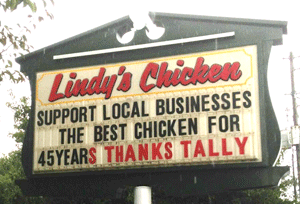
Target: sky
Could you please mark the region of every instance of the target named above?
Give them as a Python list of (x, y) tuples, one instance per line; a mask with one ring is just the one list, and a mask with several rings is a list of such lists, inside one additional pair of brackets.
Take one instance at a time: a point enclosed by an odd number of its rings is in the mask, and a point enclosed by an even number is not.
[[(300, 56), (300, 17), (298, 5), (296, 0), (276, 1), (278, 2), (267, 0), (237, 1), (229, 0), (225, 1), (221, 0), (212, 1), (168, 1), (170, 0), (160, 1), (155, 0), (149, 1), (110, 1), (88, 0), (84, 1), (80, 0), (56, 0), (53, 7), (49, 5), (49, 9), (54, 15), (54, 20), (47, 19), (43, 22), (39, 23), (28, 39), (34, 47), (33, 51), (58, 42), (73, 36), (118, 19), (127, 15), (144, 13), (148, 11), (209, 16), (230, 17), (255, 19), (288, 21), (288, 34), (283, 36), (283, 45), (273, 47), (269, 61), (268, 81), (271, 98), (276, 115), (279, 122), (280, 129), (284, 129), (289, 128), (292, 124), (292, 118), (290, 88), (289, 60), (282, 58), (288, 58), (291, 50), (295, 56)], [(6, 102), (12, 100), (7, 90), (11, 89), (17, 99), (23, 95), (30, 96), (30, 88), (28, 82), (15, 85), (8, 82), (5, 82), (0, 85), (0, 92), (2, 96), (0, 99), (0, 128), (1, 132), (0, 155), (6, 154), (16, 147), (13, 140), (7, 136), (9, 132), (13, 132), (13, 112), (6, 107)], [(294, 62), (295, 68), (300, 68), (300, 58), (295, 58)], [(300, 93), (300, 84), (296, 83), (296, 90)], [(296, 81), (300, 74), (300, 70), (295, 72)], [(9, 16), (5, 19), (12, 19), (14, 16)]]

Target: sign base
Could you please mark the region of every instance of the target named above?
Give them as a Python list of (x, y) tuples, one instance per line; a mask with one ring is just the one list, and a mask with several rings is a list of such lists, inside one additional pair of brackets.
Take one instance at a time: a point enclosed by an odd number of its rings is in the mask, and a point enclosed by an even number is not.
[(138, 186), (145, 185), (158, 187), (165, 192), (165, 196), (181, 197), (196, 196), (240, 190), (258, 188), (273, 187), (277, 186), (281, 178), (289, 171), (289, 167), (261, 167), (255, 168), (251, 168), (219, 169), (211, 170), (176, 172), (167, 172), (124, 174), (116, 174), (76, 177), (53, 177), (18, 180), (16, 182), (21, 189), (24, 195), (29, 196), (65, 197), (74, 198), (82, 198), (86, 197), (93, 198), (100, 198), (115, 199), (118, 195), (118, 189), (130, 186)]

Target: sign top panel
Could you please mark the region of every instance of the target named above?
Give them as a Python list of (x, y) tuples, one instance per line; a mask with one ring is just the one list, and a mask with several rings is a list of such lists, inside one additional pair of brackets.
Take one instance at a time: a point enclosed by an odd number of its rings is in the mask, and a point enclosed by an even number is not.
[[(239, 48), (215, 51), (210, 52), (161, 58), (148, 60), (115, 64), (96, 66), (77, 69), (66, 69), (62, 71), (54, 71), (39, 73), (37, 74), (36, 93), (36, 99), (37, 103), (43, 106), (74, 102), (89, 100), (98, 100), (140, 96), (168, 93), (174, 93), (184, 91), (189, 91), (219, 87), (223, 88), (234, 85), (245, 85), (249, 79), (253, 77), (253, 68), (251, 51), (250, 47)], [(247, 66), (249, 67), (241, 69), (242, 66)], [(218, 60), (216, 63), (216, 56)], [(234, 60), (239, 59), (239, 61)]]

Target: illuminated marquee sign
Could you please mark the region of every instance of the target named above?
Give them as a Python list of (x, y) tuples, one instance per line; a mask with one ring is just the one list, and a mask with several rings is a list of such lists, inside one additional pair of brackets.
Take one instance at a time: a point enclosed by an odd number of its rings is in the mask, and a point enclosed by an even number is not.
[(257, 70), (257, 54), (256, 45), (237, 48), (199, 53), (115, 64), (61, 70), (37, 73), (34, 145), (34, 173), (47, 173), (65, 171), (99, 170), (152, 167), (164, 167), (218, 163), (261, 162), (261, 142), (259, 116), (258, 83)]

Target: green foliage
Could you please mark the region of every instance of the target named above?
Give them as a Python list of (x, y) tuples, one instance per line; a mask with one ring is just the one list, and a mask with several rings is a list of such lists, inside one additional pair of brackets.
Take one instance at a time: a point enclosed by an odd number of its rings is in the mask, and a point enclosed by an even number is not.
[(243, 191), (241, 197), (233, 199), (232, 203), (235, 204), (250, 204), (254, 203), (261, 204), (291, 204), (300, 203), (293, 200), (287, 199), (284, 195), (288, 189), (291, 185), (292, 184), (290, 179), (288, 179), (281, 183), (279, 187), (275, 188), (266, 188), (250, 190)]
[(24, 203), (32, 203), (30, 204), (37, 203), (42, 203), (46, 200), (42, 198), (30, 197), (25, 197), (22, 193), (19, 187), (15, 184), (15, 180), (19, 179), (23, 179), (25, 178), (25, 174), (24, 174), (21, 162), (21, 151), (19, 148), (19, 150), (11, 152), (8, 156), (1, 157), (0, 160), (0, 202), (1, 204)]
[[(13, 59), (19, 56), (29, 52), (33, 47), (29, 44), (26, 37), (30, 34), (32, 29), (36, 28), (36, 22), (40, 22), (44, 20), (44, 16), (46, 16), (53, 20), (53, 15), (47, 11), (47, 1), (54, 3), (53, 0), (42, 0), (44, 12), (37, 14), (38, 7), (36, 3), (32, 0), (0, 0), (0, 14), (2, 18), (0, 21), (0, 82), (7, 78), (12, 82), (17, 83), (25, 80), (24, 75), (16, 69), (13, 69)], [(10, 17), (5, 18), (5, 16), (14, 13), (21, 13), (12, 20), (3, 21), (3, 19), (10, 19)], [(24, 19), (27, 19), (28, 23), (24, 24), (19, 22), (24, 22)], [(18, 5), (23, 5), (23, 9)]]
[[(19, 187), (15, 184), (15, 180), (25, 178), (25, 174), (24, 174), (21, 162), (21, 149), (12, 152), (7, 156), (3, 156), (5, 157), (0, 158), (0, 203), (15, 203), (23, 198), (22, 193)], [(18, 108), (22, 107), (26, 110), (31, 108), (28, 105), (28, 98), (21, 98), (21, 104), (13, 103), (6, 104), (15, 111), (15, 121), (17, 121), (16, 126), (15, 124), (16, 133), (14, 133), (18, 135), (17, 141), (25, 137), (23, 126), (26, 125), (21, 123), (27, 123), (28, 119), (28, 115), (24, 114), (23, 111)]]
[[(16, 180), (21, 179), (25, 179), (25, 175), (23, 169), (21, 161), (21, 150), (19, 145), (19, 149), (10, 153), (6, 156), (3, 155), (0, 159), (0, 204), (23, 203), (32, 203), (30, 204), (37, 203), (46, 203), (47, 200), (45, 198), (35, 197), (27, 197), (23, 195), (19, 187), (15, 183)], [(23, 140), (25, 136), (25, 130), (28, 123), (30, 110), (29, 98), (23, 96), (18, 103), (14, 102), (15, 103), (7, 103), (8, 107), (9, 107), (15, 112), (14, 115), (15, 124), (14, 127), (16, 131), (15, 133), (11, 134), (11, 137), (14, 138), (16, 142), (22, 144)]]
[(10, 133), (10, 135), (17, 143), (22, 144), (23, 142), (25, 133), (29, 119), (30, 109), (29, 98), (25, 97), (22, 97), (20, 100), (21, 103), (7, 103), (7, 106), (13, 110), (14, 112), (14, 126), (15, 130), (18, 130), (14, 133)]
[(18, 186), (15, 185), (15, 180), (18, 179), (24, 178), (24, 175), (21, 163), (21, 155), (20, 150), (17, 151), (11, 152), (9, 155), (4, 157), (0, 158), (0, 203), (15, 203), (13, 202), (20, 199), (18, 198), (22, 197), (22, 195), (21, 191)]

